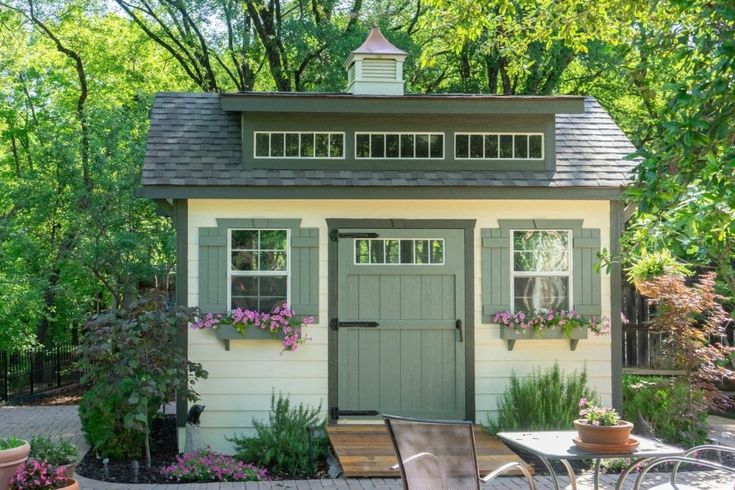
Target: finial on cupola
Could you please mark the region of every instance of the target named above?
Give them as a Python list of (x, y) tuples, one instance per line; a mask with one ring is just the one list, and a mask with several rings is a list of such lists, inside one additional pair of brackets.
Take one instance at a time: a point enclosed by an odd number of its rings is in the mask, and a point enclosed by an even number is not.
[(408, 54), (390, 43), (384, 36), (378, 26), (374, 25), (364, 43), (350, 54), (343, 66), (349, 71), (347, 92), (358, 95), (403, 95), (404, 91), (403, 70), (403, 62)]

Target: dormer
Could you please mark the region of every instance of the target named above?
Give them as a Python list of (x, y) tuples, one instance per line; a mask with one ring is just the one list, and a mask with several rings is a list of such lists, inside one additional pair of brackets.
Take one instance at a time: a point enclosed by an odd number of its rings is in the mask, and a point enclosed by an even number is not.
[(374, 26), (371, 30), (368, 37), (364, 43), (350, 54), (344, 65), (348, 73), (348, 83), (347, 92), (357, 95), (404, 95), (403, 66), (407, 53), (390, 43), (383, 35), (378, 27)]

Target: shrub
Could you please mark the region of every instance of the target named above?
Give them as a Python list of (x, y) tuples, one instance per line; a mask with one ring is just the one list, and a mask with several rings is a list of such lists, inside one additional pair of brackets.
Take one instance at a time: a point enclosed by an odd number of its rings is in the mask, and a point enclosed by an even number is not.
[(13, 436), (5, 438), (0, 438), (0, 450), (11, 449), (19, 447), (23, 445), (25, 441)]
[(79, 455), (76, 447), (72, 442), (61, 440), (55, 441), (49, 438), (40, 436), (34, 436), (30, 442), (31, 446), (30, 457), (47, 462), (53, 466), (61, 466), (76, 462)]
[(65, 474), (64, 468), (59, 468), (53, 469), (50, 464), (42, 461), (34, 460), (26, 462), (18, 467), (14, 476), (9, 482), (11, 490), (52, 490), (65, 487), (70, 484), (70, 480)]
[(82, 430), (88, 443), (102, 456), (117, 459), (139, 458), (142, 454), (143, 434), (124, 425), (125, 406), (122, 394), (105, 386), (97, 385), (85, 393), (80, 403), (79, 410)]
[[(623, 381), (624, 414), (627, 420), (636, 422), (639, 415), (651, 424), (656, 436), (669, 443), (689, 447), (704, 443), (707, 438), (707, 415), (705, 393), (701, 390), (694, 389), (690, 392), (690, 385), (682, 380), (659, 377), (644, 377), (625, 375)], [(689, 404), (693, 402), (699, 409), (691, 410)], [(694, 398), (690, 401), (690, 395)]]
[(269, 476), (267, 471), (250, 464), (238, 461), (231, 457), (213, 452), (208, 449), (178, 455), (175, 463), (161, 468), (161, 474), (167, 478), (179, 482), (231, 482), (268, 480)]
[(509, 385), (498, 402), (498, 414), (496, 420), (488, 420), (487, 430), (493, 434), (503, 430), (542, 430), (569, 429), (573, 427), (573, 420), (578, 418), (579, 400), (583, 398), (592, 401), (597, 399), (595, 392), (588, 387), (586, 369), (579, 374), (575, 371), (571, 374), (563, 375), (557, 363), (552, 367), (542, 372), (540, 368), (536, 368), (528, 378), (519, 378), (512, 372)]
[(321, 413), (321, 405), (316, 408), (307, 408), (300, 404), (296, 408), (292, 408), (289, 399), (279, 394), (277, 398), (274, 393), (271, 399), (271, 410), (268, 424), (253, 419), (256, 437), (246, 437), (236, 436), (229, 440), (235, 445), (237, 458), (243, 461), (252, 463), (260, 467), (268, 468), (271, 474), (294, 477), (311, 476), (317, 472), (317, 461), (325, 457), (327, 453), (327, 441), (324, 430), (326, 422)]

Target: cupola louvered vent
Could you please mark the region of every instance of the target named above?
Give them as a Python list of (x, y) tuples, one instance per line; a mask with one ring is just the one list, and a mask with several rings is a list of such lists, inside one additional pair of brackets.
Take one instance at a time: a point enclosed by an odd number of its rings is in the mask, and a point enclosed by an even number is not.
[(347, 91), (354, 94), (377, 95), (403, 95), (403, 62), (408, 54), (388, 42), (378, 28), (374, 26), (366, 40), (358, 49), (351, 53), (344, 65), (348, 72), (348, 86)]

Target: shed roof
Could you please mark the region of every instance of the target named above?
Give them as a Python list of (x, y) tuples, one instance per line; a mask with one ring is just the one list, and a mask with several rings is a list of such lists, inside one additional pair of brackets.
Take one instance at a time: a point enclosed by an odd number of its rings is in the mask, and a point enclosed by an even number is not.
[(636, 149), (604, 109), (591, 97), (585, 98), (583, 113), (556, 115), (556, 168), (552, 171), (519, 171), (467, 170), (463, 171), (375, 170), (300, 170), (248, 169), (243, 166), (240, 119), (241, 113), (222, 110), (220, 94), (202, 93), (158, 93), (151, 112), (151, 123), (142, 175), (143, 195), (149, 197), (246, 197), (257, 189), (326, 188), (349, 190), (348, 195), (358, 196), (379, 188), (401, 188), (410, 190), (407, 196), (427, 188), (453, 188), (471, 197), (481, 190), (500, 191), (504, 189), (537, 188), (550, 190), (587, 188), (591, 196), (603, 188), (617, 192), (632, 180), (636, 162), (624, 158)]

